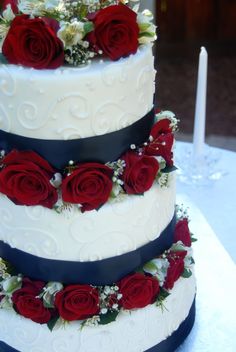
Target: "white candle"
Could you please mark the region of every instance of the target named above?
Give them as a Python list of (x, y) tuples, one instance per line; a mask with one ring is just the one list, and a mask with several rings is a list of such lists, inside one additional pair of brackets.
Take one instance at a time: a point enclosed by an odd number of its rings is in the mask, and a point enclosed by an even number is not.
[(208, 55), (205, 47), (201, 47), (201, 50), (199, 58), (198, 76), (197, 89), (194, 124), (193, 143), (193, 153), (195, 158), (198, 158), (202, 156), (204, 152), (205, 134), (206, 112), (206, 104), (207, 82), (207, 77)]

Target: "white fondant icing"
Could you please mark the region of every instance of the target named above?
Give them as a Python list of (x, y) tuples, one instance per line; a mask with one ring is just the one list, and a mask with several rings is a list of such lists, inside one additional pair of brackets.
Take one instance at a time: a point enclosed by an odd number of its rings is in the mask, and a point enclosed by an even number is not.
[(72, 139), (98, 135), (118, 130), (138, 120), (151, 110), (153, 103), (155, 72), (153, 65), (154, 61), (151, 46), (140, 47), (137, 53), (127, 58), (123, 58), (116, 62), (105, 61), (101, 63), (95, 60), (88, 66), (79, 68), (63, 67), (56, 70), (37, 70), (11, 65), (0, 65), (0, 129), (28, 137), (44, 139)]
[(142, 352), (157, 344), (172, 334), (187, 317), (195, 295), (195, 278), (193, 276), (187, 279), (180, 278), (176, 283), (171, 293), (164, 302), (165, 309), (157, 308), (155, 304), (130, 312), (122, 312), (115, 322), (102, 326), (88, 327), (80, 328), (80, 322), (71, 323), (56, 329), (51, 332), (45, 325), (40, 325), (33, 322), (18, 315), (13, 310), (0, 310), (0, 339), (18, 350), (22, 352), (95, 352), (99, 351), (106, 352), (122, 352), (126, 351), (133, 352)]
[(59, 214), (52, 210), (39, 206), (35, 207), (17, 206), (6, 197), (2, 195), (0, 197), (0, 210), (1, 216), (0, 239), (11, 246), (32, 254), (45, 258), (52, 259), (90, 261), (98, 260), (122, 254), (133, 250), (157, 238), (170, 222), (174, 214), (175, 202), (175, 178), (173, 174), (170, 178), (170, 186), (167, 188), (162, 188), (156, 184), (147, 192), (142, 196), (127, 196), (119, 202), (105, 204), (101, 209), (82, 213), (76, 208), (70, 211)]

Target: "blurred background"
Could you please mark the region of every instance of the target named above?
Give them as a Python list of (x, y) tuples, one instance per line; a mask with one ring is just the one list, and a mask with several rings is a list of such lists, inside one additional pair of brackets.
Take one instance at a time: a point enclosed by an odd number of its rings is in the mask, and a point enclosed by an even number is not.
[(198, 65), (198, 59), (201, 46), (205, 46), (208, 52), (208, 82), (206, 130), (208, 144), (236, 151), (236, 0), (141, 0), (141, 7), (151, 9), (155, 15), (158, 28), (158, 40), (155, 49), (157, 75), (156, 86), (156, 106), (161, 109), (171, 109), (181, 119), (179, 139), (192, 141), (192, 136), (195, 106), (196, 89)]

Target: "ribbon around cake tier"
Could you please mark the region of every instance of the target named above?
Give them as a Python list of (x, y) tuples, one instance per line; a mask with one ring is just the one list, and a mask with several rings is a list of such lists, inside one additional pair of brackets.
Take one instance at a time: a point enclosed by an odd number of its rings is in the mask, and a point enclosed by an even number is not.
[(118, 256), (112, 257), (97, 261), (85, 262), (46, 259), (33, 255), (12, 247), (0, 240), (0, 257), (9, 262), (22, 274), (32, 279), (47, 281), (58, 281), (67, 284), (87, 284), (99, 286), (113, 284), (125, 276), (143, 265), (150, 260), (160, 255), (166, 250), (170, 248), (173, 243), (174, 234), (174, 230), (176, 222), (175, 214), (171, 221), (158, 238), (135, 250)]
[(102, 135), (84, 138), (67, 140), (52, 140), (32, 138), (22, 136), (0, 130), (0, 150), (3, 150), (7, 153), (13, 149), (22, 150), (31, 150), (38, 153), (44, 158), (53, 166), (58, 169), (63, 169), (71, 159), (76, 162), (96, 162), (105, 163), (116, 160), (129, 149), (131, 145), (141, 145), (148, 140), (155, 116), (154, 108), (142, 118), (131, 125), (120, 130)]

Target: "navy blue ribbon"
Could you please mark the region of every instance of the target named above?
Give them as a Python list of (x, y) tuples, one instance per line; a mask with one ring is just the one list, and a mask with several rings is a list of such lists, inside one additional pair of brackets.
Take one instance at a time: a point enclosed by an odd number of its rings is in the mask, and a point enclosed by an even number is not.
[(71, 159), (76, 162), (97, 162), (105, 164), (107, 162), (116, 160), (128, 150), (131, 144), (138, 146), (141, 145), (148, 140), (152, 126), (154, 122), (154, 108), (149, 113), (139, 120), (131, 125), (120, 130), (102, 135), (92, 137), (68, 140), (50, 140), (25, 137), (0, 130), (0, 149), (5, 150), (8, 154), (12, 149), (23, 150), (31, 150), (39, 154), (53, 166), (58, 169), (63, 169)]
[[(171, 336), (167, 337), (168, 338), (150, 349), (146, 350), (146, 352), (173, 352), (182, 344), (189, 334), (194, 324), (195, 318), (195, 298), (194, 300), (188, 315), (186, 319), (182, 322), (177, 330), (173, 332)], [(0, 352), (20, 352), (13, 348), (3, 342), (0, 342)]]
[(91, 262), (83, 262), (56, 260), (47, 259), (36, 256), (11, 247), (2, 241), (0, 241), (0, 257), (11, 263), (16, 268), (19, 273), (36, 280), (51, 281), (58, 281), (67, 284), (78, 283), (82, 284), (103, 285), (113, 284), (125, 276), (155, 257), (163, 253), (165, 250), (170, 248), (173, 242), (175, 224), (176, 224), (175, 215), (172, 220), (158, 238), (135, 250), (118, 256)]

